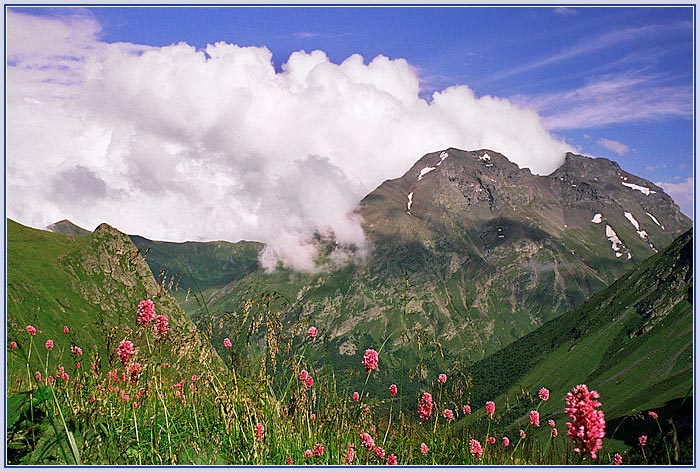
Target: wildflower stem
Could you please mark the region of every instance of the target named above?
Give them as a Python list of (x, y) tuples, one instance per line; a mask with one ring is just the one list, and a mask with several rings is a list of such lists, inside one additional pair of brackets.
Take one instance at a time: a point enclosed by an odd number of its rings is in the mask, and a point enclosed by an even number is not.
[(666, 454), (668, 463), (670, 465), (672, 464), (670, 454), (670, 450), (664, 434), (659, 422), (658, 418), (655, 418), (659, 431), (663, 439)]
[(135, 408), (132, 407), (132, 414), (135, 431), (136, 441), (136, 445), (138, 456), (139, 465), (142, 465), (141, 453), (140, 446), (140, 442), (138, 425), (136, 417), (136, 413)]
[(389, 417), (386, 431), (382, 442), (382, 446), (384, 446), (391, 426), (392, 420), (392, 416), (394, 399), (392, 396), (390, 406)]

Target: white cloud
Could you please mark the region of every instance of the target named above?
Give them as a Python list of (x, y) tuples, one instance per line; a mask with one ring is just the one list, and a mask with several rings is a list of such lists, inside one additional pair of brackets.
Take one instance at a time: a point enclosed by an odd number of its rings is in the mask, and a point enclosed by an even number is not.
[(425, 153), (451, 147), (467, 149), (493, 148), (536, 173), (549, 174), (561, 164), (568, 146), (548, 134), (536, 112), (492, 96), (477, 97), (466, 85), (435, 92), (430, 102), (421, 99), (418, 73), (404, 60), (378, 56), (366, 64), (358, 54), (334, 65), (322, 51), (294, 52), (277, 73), (269, 49), (217, 43), (200, 50), (184, 43), (158, 48), (127, 44), (108, 44), (98, 41), (100, 26), (89, 18), (45, 19), (9, 11), (7, 16), (8, 32), (7, 162), (8, 216), (39, 228), (64, 218), (91, 229), (104, 220), (129, 233), (164, 240), (257, 240), (269, 244), (262, 261), (270, 268), (279, 259), (302, 270), (313, 269), (313, 235), (333, 236), (342, 245), (355, 245), (361, 253), (366, 244), (358, 216), (354, 212), (360, 199), (383, 181), (401, 175)]
[(570, 16), (575, 15), (579, 12), (578, 11), (574, 9), (566, 7), (558, 7), (554, 9), (554, 13), (564, 16)]
[(607, 77), (591, 82), (580, 88), (547, 94), (510, 97), (514, 102), (536, 110), (543, 116), (543, 122), (549, 130), (588, 129), (612, 124), (659, 120), (670, 118), (692, 118), (693, 108), (692, 87), (675, 85), (663, 85), (657, 76), (618, 75)]
[(299, 39), (307, 39), (317, 37), (319, 36), (319, 33), (309, 32), (297, 32), (293, 34), (293, 36)]
[(619, 29), (609, 32), (604, 33), (594, 37), (586, 37), (574, 45), (561, 49), (553, 54), (536, 60), (532, 60), (496, 75), (493, 79), (497, 80), (562, 62), (581, 56), (594, 53), (625, 42), (636, 40), (640, 38), (647, 37), (660, 31), (664, 31), (668, 26), (655, 25), (641, 26), (643, 27)]
[(665, 192), (669, 194), (678, 205), (683, 213), (693, 219), (693, 192), (695, 185), (692, 177), (688, 177), (685, 181), (679, 182), (655, 182), (656, 185), (662, 188)]
[(605, 138), (602, 138), (597, 141), (597, 143), (620, 156), (626, 155), (629, 151), (629, 146), (617, 141)]

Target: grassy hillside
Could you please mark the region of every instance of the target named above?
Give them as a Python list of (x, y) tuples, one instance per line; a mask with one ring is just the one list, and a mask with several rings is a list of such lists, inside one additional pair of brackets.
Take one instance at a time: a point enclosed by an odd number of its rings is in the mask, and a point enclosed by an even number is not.
[[(683, 422), (683, 416), (692, 415), (693, 381), (693, 242), (692, 231), (687, 231), (664, 252), (651, 257), (606, 289), (595, 295), (578, 308), (550, 322), (473, 366), (474, 397), (477, 402), (495, 398), (514, 405), (508, 413), (510, 421), (522, 424), (525, 411), (518, 408), (519, 393), (544, 386), (550, 389), (554, 398), (561, 399), (574, 383), (585, 383), (600, 393), (607, 419), (618, 425), (626, 418), (650, 409), (674, 411), (677, 421)], [(543, 405), (541, 413), (563, 421), (563, 413), (558, 404)], [(624, 438), (631, 444), (637, 436), (625, 434), (625, 425), (640, 425), (628, 420), (618, 432), (618, 438)], [(638, 433), (653, 435), (657, 427), (648, 424)], [(663, 421), (665, 427), (672, 429), (666, 417)]]
[[(201, 340), (193, 324), (171, 296), (156, 283), (149, 269), (128, 237), (107, 225), (101, 225), (93, 233), (82, 235), (65, 235), (29, 228), (8, 219), (7, 248), (7, 312), (8, 340), (22, 344), (27, 335), (24, 328), (30, 324), (37, 328), (36, 342), (64, 339), (63, 326), (69, 326), (71, 343), (92, 351), (103, 361), (105, 369), (113, 361), (115, 344), (131, 332), (136, 316), (136, 308), (141, 300), (151, 298), (155, 302), (158, 313), (169, 316), (172, 338), (180, 343), (172, 355), (212, 355), (213, 351)], [(64, 343), (62, 351), (65, 360), (70, 359), (70, 352)]]

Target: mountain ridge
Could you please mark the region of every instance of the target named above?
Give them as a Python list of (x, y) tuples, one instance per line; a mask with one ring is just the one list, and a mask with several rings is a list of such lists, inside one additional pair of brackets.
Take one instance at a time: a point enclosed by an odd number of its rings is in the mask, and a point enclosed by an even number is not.
[[(205, 263), (210, 281), (197, 304), (177, 296), (194, 318), (203, 324), (202, 302), (207, 300), (209, 314), (235, 312), (252, 286), (270, 286), (284, 294), (305, 317), (320, 326), (339, 357), (359, 349), (361, 342), (381, 344), (384, 336), (396, 329), (413, 329), (446, 346), (448, 350), (476, 361), (577, 305), (606, 286), (626, 270), (667, 245), (691, 223), (665, 193), (650, 182), (623, 171), (616, 162), (568, 153), (562, 166), (548, 176), (533, 175), (527, 168), (521, 169), (501, 154), (489, 149), (466, 151), (451, 148), (422, 156), (403, 176), (385, 181), (361, 200), (359, 210), (371, 248), (368, 261), (314, 274), (262, 273), (253, 261), (253, 254), (263, 246), (249, 247), (237, 269), (226, 272), (216, 257)], [(146, 256), (153, 272), (185, 273), (183, 262), (171, 257), (150, 258)], [(166, 244), (135, 238), (141, 250), (162, 248)], [(195, 249), (176, 246), (188, 255), (187, 265), (197, 264)], [(399, 349), (401, 342), (393, 341), (389, 349)], [(233, 254), (234, 242), (225, 258)]]

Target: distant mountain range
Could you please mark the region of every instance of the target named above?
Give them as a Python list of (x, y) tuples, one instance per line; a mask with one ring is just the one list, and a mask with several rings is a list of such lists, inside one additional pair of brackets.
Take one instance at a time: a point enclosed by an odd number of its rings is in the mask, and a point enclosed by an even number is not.
[[(319, 327), (319, 339), (329, 347), (333, 366), (349, 365), (365, 348), (385, 344), (385, 350), (415, 368), (414, 376), (422, 377), (425, 370), (414, 352), (415, 342), (438, 353), (446, 366), (453, 356), (472, 363), (492, 354), (565, 312), (576, 307), (624, 273), (667, 246), (692, 225), (668, 195), (653, 183), (622, 170), (617, 163), (568, 153), (563, 165), (549, 176), (536, 176), (509, 161), (506, 157), (492, 150), (463, 151), (452, 148), (423, 156), (404, 176), (384, 182), (358, 204), (371, 250), (366, 262), (337, 267), (328, 261), (335, 242), (320, 240), (319, 273), (301, 274), (283, 268), (267, 274), (258, 267), (257, 256), (264, 245), (252, 242), (210, 242), (168, 243), (132, 236), (155, 276), (178, 288), (174, 295), (199, 326), (215, 327), (211, 335), (215, 346), (237, 327), (236, 317), (255, 293), (276, 292), (287, 301), (280, 309), (286, 324), (305, 322)], [(53, 230), (75, 229), (64, 223)]]

